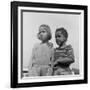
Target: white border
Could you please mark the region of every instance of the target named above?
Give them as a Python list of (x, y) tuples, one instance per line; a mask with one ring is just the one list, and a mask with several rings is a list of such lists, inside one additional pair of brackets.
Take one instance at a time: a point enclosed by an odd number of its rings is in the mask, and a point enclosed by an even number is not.
[[(57, 81), (72, 80), (80, 80), (84, 79), (84, 70), (83, 72), (84, 68), (84, 60), (83, 56), (85, 55), (83, 55), (84, 49), (84, 44), (83, 46), (84, 41), (83, 43), (84, 38), (83, 34), (84, 36), (84, 26), (83, 28), (84, 22), (84, 11), (83, 10), (79, 10), (67, 9), (56, 9), (52, 8), (54, 9), (50, 8), (42, 8), (28, 7), (18, 7), (18, 83), (28, 83), (32, 82), (30, 83), (34, 82), (38, 82), (53, 81)], [(35, 10), (50, 11), (60, 11), (58, 12), (62, 11), (65, 12), (63, 11), (68, 12), (80, 12), (81, 14), (82, 25), (81, 23), (82, 27), (81, 31), (79, 31), (79, 34), (82, 34), (78, 36), (80, 36), (79, 39), (81, 39), (79, 45), (80, 51), (79, 49), (80, 52), (79, 54), (80, 58), (79, 56), (80, 60), (80, 63), (79, 61), (80, 64), (79, 63), (80, 66), (80, 75), (69, 75), (65, 76), (67, 75), (63, 76), (52, 76), (38, 77), (30, 77), (22, 78), (21, 80), (21, 56), (20, 58), (21, 54), (21, 26), (20, 28), (21, 24), (21, 21), (20, 23), (21, 19), (21, 12), (22, 8), (24, 10)]]

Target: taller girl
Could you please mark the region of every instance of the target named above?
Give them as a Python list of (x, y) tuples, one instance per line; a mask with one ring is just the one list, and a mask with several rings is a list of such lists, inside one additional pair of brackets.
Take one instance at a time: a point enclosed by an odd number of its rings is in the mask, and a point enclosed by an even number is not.
[(45, 24), (43, 24), (39, 27), (39, 31), (37, 35), (39, 40), (41, 41), (41, 43), (35, 44), (35, 45), (32, 51), (32, 55), (31, 60), (29, 67), (29, 75), (32, 76), (45, 76), (53, 74), (52, 73), (52, 69), (51, 69), (53, 58), (53, 44), (50, 42), (48, 41), (52, 38), (51, 31), (51, 30), (49, 26)]

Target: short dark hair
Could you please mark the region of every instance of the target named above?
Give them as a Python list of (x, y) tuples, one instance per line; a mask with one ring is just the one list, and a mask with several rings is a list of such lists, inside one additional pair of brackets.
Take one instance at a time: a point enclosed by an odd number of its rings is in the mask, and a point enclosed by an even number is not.
[(55, 33), (59, 31), (61, 32), (61, 35), (62, 33), (67, 40), (68, 37), (68, 33), (66, 29), (62, 27), (61, 28), (57, 28)]

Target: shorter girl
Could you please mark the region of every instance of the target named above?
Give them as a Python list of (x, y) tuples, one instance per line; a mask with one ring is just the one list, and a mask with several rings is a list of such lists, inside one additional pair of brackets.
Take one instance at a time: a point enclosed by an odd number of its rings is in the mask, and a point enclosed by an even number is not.
[(54, 75), (68, 75), (72, 74), (72, 71), (70, 69), (71, 62), (72, 64), (74, 62), (74, 58), (73, 49), (71, 45), (66, 45), (66, 42), (68, 38), (68, 34), (66, 30), (63, 28), (58, 28), (57, 30), (56, 28), (55, 36), (56, 42), (58, 46), (59, 47), (55, 48), (54, 53)]
[(39, 32), (37, 36), (38, 36), (38, 39), (42, 42), (40, 43), (35, 45), (32, 51), (32, 55), (30, 64), (32, 65), (29, 65), (29, 76), (45, 76), (53, 74), (52, 73), (51, 64), (53, 57), (53, 44), (48, 41), (50, 40), (52, 36), (51, 35), (51, 31), (49, 26), (44, 24), (39, 27)]

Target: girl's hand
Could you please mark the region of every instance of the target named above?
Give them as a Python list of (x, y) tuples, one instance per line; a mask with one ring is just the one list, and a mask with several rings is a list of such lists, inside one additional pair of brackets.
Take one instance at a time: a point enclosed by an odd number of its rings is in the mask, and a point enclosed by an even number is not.
[(54, 63), (54, 65), (58, 64), (59, 62), (58, 58)]
[(48, 45), (51, 49), (53, 47), (53, 43), (49, 42)]

